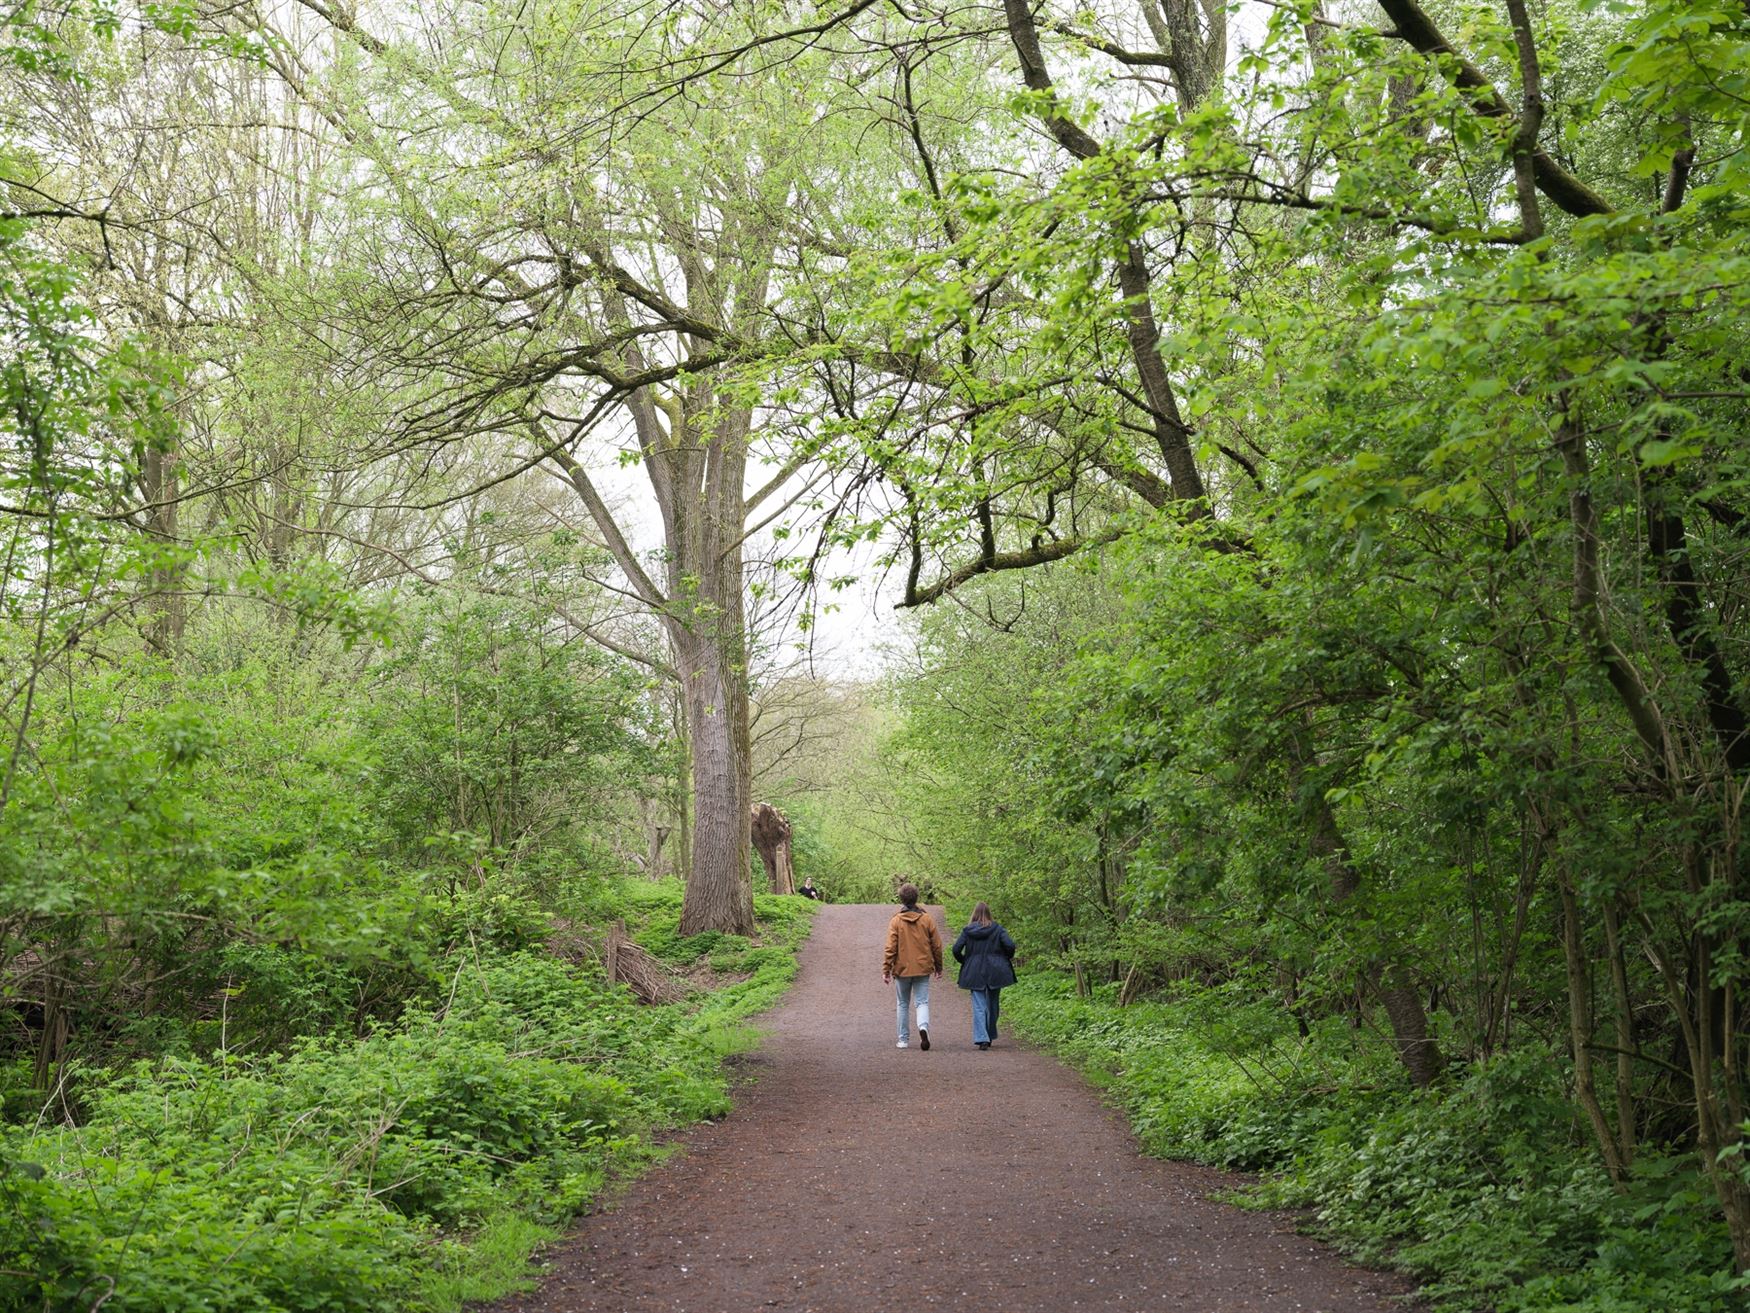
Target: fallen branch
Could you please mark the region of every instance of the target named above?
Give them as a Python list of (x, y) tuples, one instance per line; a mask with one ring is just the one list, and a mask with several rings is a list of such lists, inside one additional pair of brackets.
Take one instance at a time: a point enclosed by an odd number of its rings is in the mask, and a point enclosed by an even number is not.
[(627, 984), (642, 1001), (652, 1004), (674, 1003), (684, 1000), (690, 991), (686, 983), (676, 977), (668, 967), (629, 937), (623, 920), (616, 920), (608, 933), (604, 947), (604, 966), (608, 980)]

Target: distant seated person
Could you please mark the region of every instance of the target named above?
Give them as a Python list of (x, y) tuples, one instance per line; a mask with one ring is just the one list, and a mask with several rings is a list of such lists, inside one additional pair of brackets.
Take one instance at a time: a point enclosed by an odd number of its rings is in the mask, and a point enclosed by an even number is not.
[(804, 896), (812, 899), (823, 900), (825, 895), (814, 886), (811, 876), (803, 880), (803, 883), (797, 892)]

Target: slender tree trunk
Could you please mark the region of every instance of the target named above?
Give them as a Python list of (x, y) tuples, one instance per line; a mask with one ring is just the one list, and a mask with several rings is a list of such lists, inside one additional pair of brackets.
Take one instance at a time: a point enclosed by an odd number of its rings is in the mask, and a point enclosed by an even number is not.
[[(1394, 1046), (1413, 1084), (1422, 1089), (1434, 1083), (1444, 1064), (1438, 1045), (1429, 1032), (1425, 1011), (1406, 964), (1389, 960), (1365, 964), (1364, 970), (1390, 1024)], [(1310, 845), (1328, 868), (1333, 905), (1348, 902), (1360, 889), (1360, 878), (1348, 857), (1347, 850), (1328, 804), (1321, 795), (1315, 803), (1315, 823)]]
[[(173, 453), (150, 445), (145, 451), (141, 472), (141, 486), (148, 506), (147, 517), (148, 533), (167, 551), (175, 551), (178, 528), (177, 501), (180, 486)], [(170, 659), (180, 650), (185, 622), (184, 600), (179, 591), (182, 584), (182, 571), (174, 565), (156, 565), (151, 572), (151, 616), (146, 632), (148, 644), (160, 655)]]
[[(1744, 1131), (1723, 1105), (1727, 1102), (1720, 1088), (1721, 1069), (1716, 1062), (1712, 1032), (1711, 991), (1704, 987), (1686, 992), (1685, 970), (1656, 943), (1649, 923), (1645, 943), (1687, 1049), (1697, 1117), (1698, 1148), (1721, 1206), (1733, 1247), (1736, 1267), (1740, 1273), (1750, 1273), (1750, 1184), (1745, 1181), (1735, 1158), (1722, 1161), (1721, 1154), (1744, 1143)], [(1698, 980), (1705, 982), (1711, 973), (1711, 953), (1704, 937), (1696, 936), (1686, 968), (1696, 970)]]
[(44, 961), (42, 1033), (39, 1040), (33, 1068), (33, 1090), (47, 1093), (53, 1086), (65, 1056), (70, 1032), (64, 974), (67, 965), (56, 958), (49, 958)]
[(1633, 1002), (1621, 938), (1619, 915), (1612, 903), (1604, 908), (1604, 924), (1612, 985), (1616, 1056), (1615, 1075), (1615, 1108), (1619, 1154), (1625, 1169), (1632, 1164), (1636, 1150), (1637, 1124), (1633, 1086), (1635, 1038), (1633, 1024)]
[[(1721, 1160), (1721, 1152), (1739, 1147), (1744, 1138), (1732, 1070), (1719, 1051), (1720, 1029), (1711, 982), (1714, 946), (1705, 934), (1689, 933), (1681, 956), (1670, 954), (1643, 913), (1644, 940), (1688, 1052), (1701, 1153), (1724, 1214), (1739, 1272), (1750, 1272), (1750, 1188), (1735, 1160)], [(1574, 530), (1574, 568), (1571, 607), (1575, 628), (1590, 655), (1600, 664), (1641, 742), (1646, 768), (1670, 802), (1685, 774), (1677, 740), (1643, 675), (1613, 638), (1604, 601), (1598, 519), (1591, 495), (1592, 472), (1585, 433), (1572, 411), (1561, 416), (1555, 443), (1569, 481), (1570, 521)], [(1724, 870), (1705, 871), (1703, 854), (1695, 847), (1684, 855), (1689, 896), (1699, 899), (1711, 881), (1731, 878)], [(1716, 845), (1714, 866), (1727, 866), (1736, 861), (1735, 846), (1729, 839)]]
[(684, 751), (682, 765), (676, 776), (676, 813), (677, 817), (674, 864), (678, 875), (684, 880), (692, 868), (692, 838), (691, 753), (689, 744)]
[[(1124, 259), (1116, 265), (1128, 339), (1174, 499), (1191, 503), (1190, 518), (1207, 516), (1206, 489), (1197, 463), (1192, 433), (1179, 406), (1170, 372), (1162, 355), (1146, 251), (1139, 241), (1125, 240)], [(1025, 0), (1003, 0), (1004, 16), (1025, 85), (1040, 96), (1039, 117), (1058, 145), (1075, 159), (1091, 160), (1101, 155), (1104, 146), (1062, 110), (1040, 41), (1032, 6)], [(1219, 74), (1226, 40), (1225, 13), (1218, 9), (1201, 11), (1207, 35), (1196, 40), (1194, 50), (1181, 45), (1174, 68), (1181, 104), (1189, 109)], [(1188, 4), (1173, 0), (1167, 16), (1179, 18), (1195, 33), (1199, 17)]]
[(1574, 1065), (1576, 1097), (1590, 1124), (1605, 1168), (1613, 1184), (1620, 1188), (1626, 1177), (1617, 1141), (1605, 1116), (1597, 1094), (1590, 1048), (1593, 1022), (1588, 975), (1588, 960), (1585, 953), (1578, 900), (1568, 879), (1564, 876), (1558, 882), (1562, 911), (1562, 938), (1567, 982), (1569, 1033)]
[(1542, 843), (1522, 841), (1520, 877), (1515, 898), (1512, 931), (1503, 952), (1499, 983), (1490, 996), (1490, 1012), (1484, 1038), (1485, 1055), (1509, 1046), (1512, 990), (1517, 963), (1529, 917), (1531, 905), (1543, 864)]
[[(1397, 1053), (1414, 1085), (1423, 1089), (1433, 1083), (1445, 1064), (1437, 1042), (1429, 1032), (1426, 1013), (1406, 963), (1389, 954), (1383, 959), (1365, 963), (1363, 970), (1388, 1019)], [(1348, 849), (1324, 791), (1315, 781), (1308, 784), (1311, 829), (1309, 847), (1325, 866), (1328, 875), (1331, 903), (1337, 907), (1349, 901), (1360, 890), (1360, 876), (1349, 858)], [(1292, 768), (1297, 781), (1302, 780), (1312, 757), (1301, 734), (1291, 739)]]

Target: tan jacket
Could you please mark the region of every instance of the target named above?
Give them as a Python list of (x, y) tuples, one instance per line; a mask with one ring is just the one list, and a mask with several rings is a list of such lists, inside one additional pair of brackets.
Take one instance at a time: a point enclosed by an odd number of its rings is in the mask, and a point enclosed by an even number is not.
[(904, 910), (893, 916), (889, 926), (884, 961), (884, 973), (893, 976), (919, 976), (942, 972), (943, 967), (943, 947), (933, 916), (922, 910)]

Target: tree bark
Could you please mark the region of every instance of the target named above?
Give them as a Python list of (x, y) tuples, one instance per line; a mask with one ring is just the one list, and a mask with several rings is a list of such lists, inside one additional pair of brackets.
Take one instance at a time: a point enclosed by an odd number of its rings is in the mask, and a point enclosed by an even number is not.
[(692, 651), (683, 653), (682, 683), (690, 727), (694, 813), (693, 845), (680, 926), (683, 936), (711, 930), (750, 935), (754, 927), (749, 870), (748, 812), (751, 783), (748, 762), (747, 705), (745, 689), (735, 687), (740, 675), (720, 645), (707, 640), (688, 644)]
[(1625, 1169), (1633, 1163), (1637, 1143), (1637, 1121), (1634, 1098), (1633, 1067), (1636, 1042), (1633, 1023), (1633, 1002), (1621, 938), (1619, 917), (1614, 904), (1606, 904), (1603, 918), (1613, 993), (1616, 1055), (1615, 1078), (1616, 1122), (1620, 1157)]
[[(1715, 945), (1707, 934), (1691, 929), (1683, 936), (1679, 953), (1670, 952), (1643, 911), (1644, 946), (1653, 964), (1687, 1049), (1702, 1159), (1722, 1208), (1739, 1272), (1750, 1272), (1750, 1190), (1736, 1162), (1720, 1156), (1744, 1143), (1742, 1108), (1734, 1072), (1720, 1048), (1735, 1042), (1735, 1036), (1723, 1035), (1712, 982)], [(1555, 443), (1569, 482), (1569, 516), (1574, 532), (1574, 566), (1570, 605), (1574, 626), (1586, 650), (1602, 667), (1640, 740), (1646, 768), (1669, 803), (1678, 788), (1690, 788), (1676, 736), (1640, 670), (1613, 638), (1604, 599), (1598, 518), (1591, 494), (1592, 471), (1585, 433), (1571, 410), (1560, 418)], [(1688, 896), (1699, 901), (1711, 885), (1730, 881), (1737, 858), (1735, 841), (1716, 838), (1711, 855), (1695, 844), (1685, 851), (1684, 870)]]
[(1671, 635), (1699, 680), (1707, 722), (1719, 744), (1729, 770), (1736, 772), (1750, 771), (1750, 723), (1740, 703), (1734, 683), (1708, 617), (1712, 611), (1691, 559), (1685, 525), (1668, 471), (1658, 469), (1643, 470), (1643, 492), (1648, 549), (1664, 587), (1664, 612)]
[(1593, 1022), (1588, 975), (1588, 961), (1585, 954), (1578, 902), (1570, 881), (1564, 875), (1558, 882), (1562, 911), (1562, 937), (1567, 984), (1569, 1034), (1574, 1067), (1576, 1096), (1592, 1129), (1605, 1169), (1613, 1184), (1620, 1189), (1625, 1179), (1625, 1168), (1616, 1138), (1606, 1118), (1597, 1094), (1591, 1051)]
[[(1421, 53), (1442, 58), (1453, 84), (1465, 92), (1472, 112), (1485, 118), (1508, 118), (1512, 113), (1506, 101), (1480, 70), (1454, 48), (1416, 0), (1379, 0), (1380, 6), (1393, 24), (1393, 34)], [(1612, 213), (1609, 204), (1562, 167), (1542, 149), (1534, 147), (1529, 156), (1537, 188), (1563, 211), (1576, 217)]]
[[(1745, 1181), (1736, 1160), (1722, 1157), (1728, 1150), (1740, 1150), (1745, 1140), (1738, 1109), (1727, 1109), (1731, 1097), (1719, 1087), (1724, 1065), (1718, 1061), (1713, 1038), (1712, 991), (1704, 984), (1711, 977), (1712, 959), (1705, 935), (1694, 935), (1685, 966), (1703, 986), (1687, 991), (1682, 969), (1656, 945), (1649, 924), (1646, 946), (1687, 1050), (1697, 1121), (1697, 1137), (1701, 1158), (1719, 1200), (1733, 1248), (1737, 1272), (1750, 1274), (1750, 1184)], [(1691, 888), (1697, 883), (1692, 869)], [(1693, 867), (1693, 854), (1687, 864)]]
[[(693, 810), (690, 861), (680, 927), (683, 936), (711, 930), (747, 935), (755, 930), (749, 867), (752, 776), (747, 675), (741, 516), (743, 448), (747, 414), (741, 412), (726, 419), (708, 441), (707, 462), (712, 466), (697, 502), (683, 494), (663, 510), (669, 525), (668, 605), (664, 617), (677, 658), (691, 755)], [(731, 493), (734, 513), (726, 513)]]
[[(1437, 1079), (1445, 1063), (1437, 1042), (1429, 1033), (1425, 1010), (1406, 963), (1390, 958), (1365, 962), (1363, 970), (1389, 1021), (1396, 1053), (1414, 1085), (1424, 1089)], [(1311, 826), (1309, 846), (1326, 868), (1333, 907), (1349, 902), (1360, 889), (1360, 876), (1349, 858), (1347, 847), (1325, 793), (1316, 781), (1306, 782), (1306, 769), (1310, 764), (1310, 752), (1301, 735), (1291, 735), (1292, 768), (1296, 782), (1308, 788)]]
[[(1173, 498), (1193, 504), (1192, 518), (1207, 516), (1206, 491), (1195, 457), (1191, 431), (1184, 421), (1168, 369), (1160, 349), (1160, 337), (1152, 300), (1152, 283), (1142, 245), (1130, 240), (1117, 270), (1126, 323), (1126, 335), (1151, 414), (1156, 440), (1167, 468)], [(1062, 149), (1077, 160), (1091, 160), (1103, 154), (1104, 145), (1057, 108), (1054, 82), (1045, 59), (1033, 13), (1026, 0), (1004, 0), (1004, 16), (1026, 87), (1050, 97), (1041, 121)], [(1220, 31), (1219, 45), (1225, 50), (1225, 16), (1212, 8), (1203, 15), (1211, 32)], [(1183, 10), (1181, 17), (1195, 29), (1196, 21), (1184, 0), (1173, 0), (1167, 14)], [(1202, 67), (1187, 50), (1185, 68)], [(1207, 88), (1207, 82), (1188, 100), (1191, 105)], [(1191, 88), (1181, 80), (1179, 90), (1183, 100)]]
[(779, 810), (767, 803), (758, 803), (752, 809), (752, 840), (766, 870), (771, 892), (778, 894), (790, 894), (795, 892), (791, 825)]
[(688, 935), (710, 930), (750, 935), (754, 928), (749, 871), (751, 784), (742, 537), (744, 523), (742, 486), (750, 415), (743, 409), (730, 410), (700, 432), (692, 432), (688, 412), (708, 411), (713, 399), (706, 390), (693, 407), (674, 406), (669, 431), (663, 429), (648, 398), (631, 402), (646, 457), (647, 472), (663, 518), (667, 568), (662, 587), (645, 571), (583, 467), (566, 452), (554, 458), (584, 502), (633, 589), (661, 620), (672, 648), (690, 769), (691, 807), (679, 830), (687, 876), (680, 930)]
[[(633, 592), (661, 621), (674, 654), (691, 776), (691, 813), (680, 828), (687, 873), (680, 930), (685, 936), (711, 930), (747, 935), (755, 930), (749, 865), (752, 776), (743, 542), (749, 517), (746, 475), (754, 412), (746, 401), (720, 393), (709, 376), (682, 376), (666, 387), (644, 384), (624, 397), (649, 484), (662, 521), (665, 569), (659, 584), (635, 552), (584, 467), (560, 445), (549, 453), (581, 497)], [(601, 307), (608, 328), (628, 335), (620, 363), (636, 375), (648, 366), (633, 330), (632, 304), (661, 307), (669, 331), (709, 340), (720, 333), (704, 315), (729, 323), (764, 312), (773, 238), (770, 230), (747, 228), (739, 242), (725, 235), (713, 266), (703, 257), (703, 241), (681, 215), (668, 215), (687, 292), (684, 311), (658, 290), (642, 287), (604, 251), (587, 251), (589, 262), (613, 280)]]
[[(147, 446), (141, 468), (141, 487), (147, 504), (146, 521), (148, 534), (167, 552), (175, 550), (178, 531), (178, 501), (180, 490), (174, 453), (157, 446)], [(146, 631), (147, 643), (162, 657), (173, 658), (181, 648), (186, 614), (181, 588), (183, 582), (181, 569), (174, 565), (158, 564), (151, 571), (150, 619)]]

